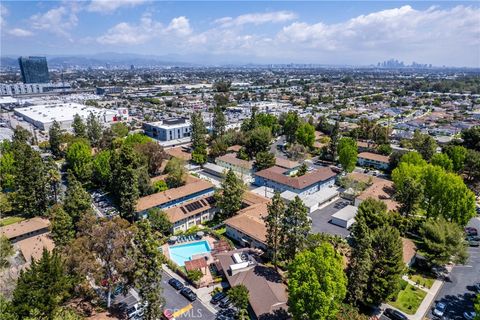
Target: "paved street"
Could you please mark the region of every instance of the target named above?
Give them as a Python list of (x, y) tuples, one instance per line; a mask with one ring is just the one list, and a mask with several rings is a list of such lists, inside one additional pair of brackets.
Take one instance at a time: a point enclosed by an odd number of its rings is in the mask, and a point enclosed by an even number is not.
[[(473, 311), (473, 304), (472, 300), (476, 294), (473, 290), (473, 285), (480, 282), (480, 247), (469, 247), (470, 258), (466, 265), (455, 266), (451, 273), (452, 282), (445, 282), (435, 300), (436, 302), (440, 301), (447, 304), (447, 309), (445, 315), (445, 319), (452, 320), (463, 319), (463, 311)], [(469, 225), (480, 230), (480, 218), (477, 217), (471, 220)], [(431, 308), (428, 314), (429, 318), (434, 319)]]
[[(172, 278), (167, 273), (163, 272), (162, 279), (163, 296), (165, 299), (165, 305), (166, 309), (170, 309), (174, 311), (182, 308), (186, 306), (191, 303), (186, 298), (181, 295), (179, 291), (175, 290), (175, 289), (167, 283)], [(184, 314), (175, 318), (178, 319), (213, 320), (216, 316), (211, 312), (197, 299), (197, 300), (192, 303), (193, 308)]]
[(351, 233), (346, 229), (335, 225), (329, 222), (331, 220), (331, 216), (342, 208), (349, 204), (349, 201), (342, 199), (338, 199), (329, 205), (321, 209), (317, 210), (310, 214), (310, 216), (312, 219), (312, 232), (317, 233), (321, 232), (330, 234), (337, 235), (344, 237), (348, 236)]

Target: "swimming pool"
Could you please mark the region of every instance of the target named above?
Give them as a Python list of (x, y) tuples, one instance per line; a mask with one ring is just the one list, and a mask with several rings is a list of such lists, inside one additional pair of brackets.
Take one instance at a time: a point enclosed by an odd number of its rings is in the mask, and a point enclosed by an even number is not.
[(172, 246), (169, 247), (169, 251), (170, 259), (180, 266), (184, 266), (186, 261), (192, 260), (192, 256), (197, 254), (208, 253), (211, 251), (208, 241), (205, 240), (184, 244)]

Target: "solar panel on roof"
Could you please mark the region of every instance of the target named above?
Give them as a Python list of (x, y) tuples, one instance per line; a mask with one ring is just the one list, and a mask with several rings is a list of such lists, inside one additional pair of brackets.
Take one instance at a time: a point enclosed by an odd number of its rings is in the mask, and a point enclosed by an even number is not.
[(187, 212), (184, 207), (180, 207), (180, 208), (185, 215)]

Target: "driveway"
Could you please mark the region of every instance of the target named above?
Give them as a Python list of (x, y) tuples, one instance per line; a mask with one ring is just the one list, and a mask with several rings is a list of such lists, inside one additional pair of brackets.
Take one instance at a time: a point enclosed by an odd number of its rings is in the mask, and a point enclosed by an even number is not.
[[(463, 314), (464, 311), (473, 311), (473, 299), (477, 293), (473, 289), (473, 285), (480, 282), (480, 247), (469, 247), (469, 253), (470, 257), (466, 265), (460, 265), (453, 267), (451, 274), (452, 282), (445, 282), (443, 286), (440, 290), (435, 300), (437, 302), (443, 302), (448, 306), (445, 314), (445, 319), (454, 320), (464, 319)], [(480, 218), (478, 217), (471, 220), (468, 226), (474, 227), (480, 230)], [(428, 317), (433, 320), (432, 310), (429, 310)]]
[(345, 238), (350, 234), (349, 230), (336, 225), (330, 223), (331, 217), (332, 215), (350, 203), (349, 201), (343, 199), (339, 199), (325, 207), (317, 210), (309, 214), (312, 219), (312, 233), (324, 233), (341, 236)]

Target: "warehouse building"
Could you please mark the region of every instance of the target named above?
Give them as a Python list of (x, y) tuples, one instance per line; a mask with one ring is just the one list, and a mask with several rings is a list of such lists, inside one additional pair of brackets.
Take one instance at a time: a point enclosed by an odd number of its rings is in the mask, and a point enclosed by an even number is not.
[(14, 110), (15, 116), (22, 118), (36, 127), (41, 130), (48, 131), (53, 122), (57, 121), (63, 129), (70, 130), (75, 115), (77, 114), (85, 121), (91, 112), (98, 118), (101, 123), (108, 123), (117, 121), (118, 117), (118, 112), (114, 110), (103, 109), (84, 105), (76, 103), (60, 103), (62, 104), (43, 105), (39, 105), (22, 108), (18, 108)]

